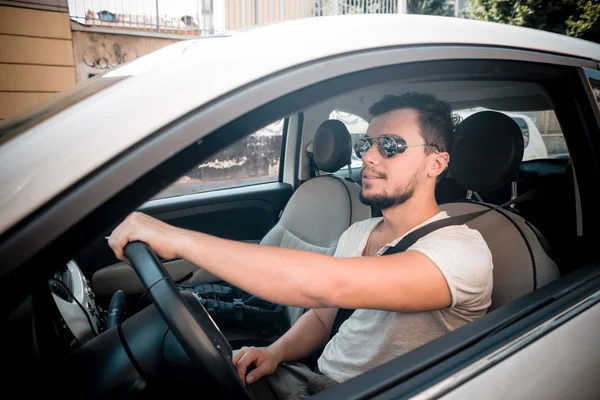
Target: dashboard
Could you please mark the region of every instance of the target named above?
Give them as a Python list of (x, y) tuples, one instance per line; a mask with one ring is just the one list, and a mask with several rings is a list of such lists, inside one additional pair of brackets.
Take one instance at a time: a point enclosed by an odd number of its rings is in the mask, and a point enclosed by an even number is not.
[(76, 262), (71, 260), (56, 272), (53, 277), (48, 280), (50, 290), (57, 312), (53, 319), (56, 332), (66, 346), (73, 349), (87, 342), (102, 332), (106, 325), (106, 311), (96, 305), (94, 293), (90, 282), (83, 274)]

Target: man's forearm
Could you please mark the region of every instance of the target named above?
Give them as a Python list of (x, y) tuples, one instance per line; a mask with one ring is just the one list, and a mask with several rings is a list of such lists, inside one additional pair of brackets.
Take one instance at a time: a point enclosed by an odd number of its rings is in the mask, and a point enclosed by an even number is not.
[(178, 244), (177, 255), (191, 262), (226, 281), (261, 298), (275, 303), (308, 308), (330, 307), (327, 295), (335, 288), (334, 270), (338, 259), (317, 253), (270, 246), (261, 246), (217, 238), (197, 232), (187, 232)]
[[(128, 262), (124, 254), (124, 249), (129, 242), (140, 241), (148, 244), (162, 259), (183, 258), (236, 286), (263, 299), (280, 304), (315, 309), (336, 307), (350, 309), (372, 309), (397, 312), (419, 312), (435, 310), (449, 306), (453, 303), (449, 285), (443, 272), (429, 256), (420, 251), (409, 250), (384, 257), (357, 257), (340, 258), (327, 256), (313, 252), (271, 246), (250, 244), (222, 239), (203, 234), (174, 227), (156, 219), (140, 213), (132, 213), (111, 234), (108, 242), (118, 259)], [(492, 263), (487, 249), (478, 252), (484, 263)]]
[(293, 326), (280, 338), (266, 349), (275, 356), (279, 363), (288, 362), (292, 362), (300, 360), (317, 350), (327, 342), (330, 332), (330, 328), (327, 328), (319, 318), (313, 309), (311, 309), (299, 318)]

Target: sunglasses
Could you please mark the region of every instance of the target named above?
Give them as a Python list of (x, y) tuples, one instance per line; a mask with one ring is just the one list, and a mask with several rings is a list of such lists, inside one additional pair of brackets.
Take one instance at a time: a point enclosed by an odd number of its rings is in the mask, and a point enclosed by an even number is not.
[(393, 157), (398, 154), (405, 152), (408, 147), (427, 146), (435, 147), (439, 153), (439, 149), (438, 146), (434, 144), (424, 144), (408, 145), (406, 141), (401, 137), (390, 135), (382, 135), (374, 138), (368, 137), (357, 139), (354, 145), (354, 151), (357, 157), (361, 159), (375, 142), (382, 157), (389, 158)]

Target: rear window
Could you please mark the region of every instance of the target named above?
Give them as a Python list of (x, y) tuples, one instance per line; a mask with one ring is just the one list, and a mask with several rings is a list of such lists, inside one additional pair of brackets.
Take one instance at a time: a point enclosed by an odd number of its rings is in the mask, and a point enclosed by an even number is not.
[[(553, 110), (533, 111), (524, 110), (522, 111), (512, 111), (492, 110), (501, 112), (511, 117), (519, 126), (523, 135), (525, 149), (524, 150), (523, 161), (554, 158), (568, 158), (569, 155), (563, 133)], [(485, 110), (482, 108), (472, 108), (470, 109), (457, 110), (453, 112), (463, 119), (474, 113)]]

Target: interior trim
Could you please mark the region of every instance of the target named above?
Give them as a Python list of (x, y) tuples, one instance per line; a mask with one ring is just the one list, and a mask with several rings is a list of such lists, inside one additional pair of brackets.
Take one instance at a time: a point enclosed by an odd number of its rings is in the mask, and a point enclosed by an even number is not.
[(262, 200), (241, 200), (237, 201), (234, 200), (230, 201), (225, 201), (215, 204), (197, 205), (175, 210), (163, 211), (152, 210), (152, 216), (159, 219), (164, 220), (186, 217), (191, 217), (196, 215), (218, 211), (232, 210), (242, 208), (260, 208), (269, 213), (274, 212), (274, 206), (269, 202)]
[[(291, 188), (289, 184), (277, 182), (270, 182), (266, 183), (260, 183), (231, 188), (219, 189), (173, 197), (161, 198), (148, 201), (138, 208), (138, 211), (145, 212), (152, 212), (154, 215), (165, 212), (171, 212), (178, 209), (182, 214), (176, 216), (183, 216), (185, 211), (190, 209), (194, 210), (191, 214), (197, 212), (197, 208), (210, 205), (215, 201), (224, 197), (231, 203), (236, 202), (248, 202), (248, 196), (259, 196), (263, 193), (268, 193), (280, 191), (287, 192)], [(266, 203), (273, 208), (274, 206), (266, 201), (258, 200), (253, 200), (262, 203)], [(225, 205), (221, 202), (220, 206)]]
[(282, 134), (282, 139), (280, 153), (279, 167), (278, 176), (278, 181), (283, 183), (284, 177), (284, 170), (285, 162), (286, 146), (288, 135), (288, 131), (290, 123), (290, 118), (289, 116), (284, 119), (284, 124)]
[(298, 115), (298, 123), (296, 137), (295, 151), (294, 170), (294, 192), (300, 185), (300, 180), (299, 176), (300, 172), (300, 167), (302, 152), (302, 143), (304, 123), (304, 112), (300, 112)]

